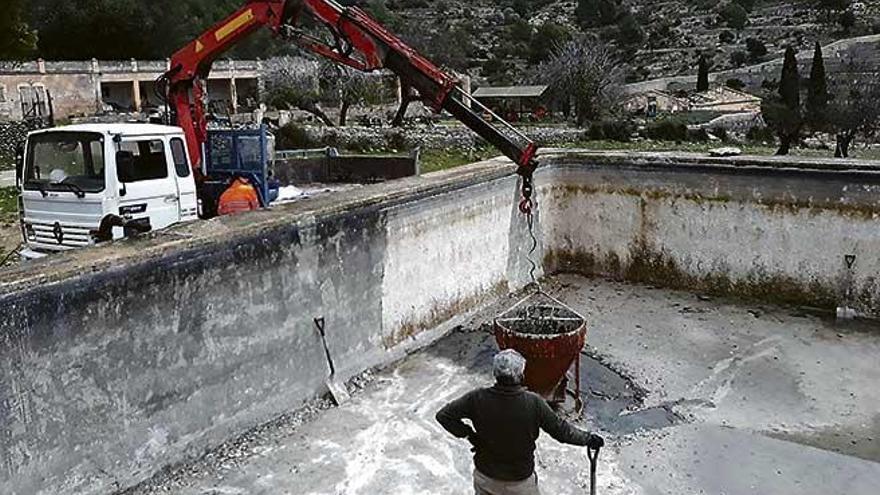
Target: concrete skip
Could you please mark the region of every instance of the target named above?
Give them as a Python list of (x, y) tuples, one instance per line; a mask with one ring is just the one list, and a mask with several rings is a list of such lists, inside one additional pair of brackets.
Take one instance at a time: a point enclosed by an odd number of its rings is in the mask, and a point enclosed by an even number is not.
[(248, 215), (197, 223), (100, 248), (68, 254), (0, 273), (0, 494), (98, 494), (134, 485), (170, 463), (181, 461), (302, 405), (306, 400), (323, 393), (328, 367), (312, 318), (324, 316), (331, 351), (342, 379), (401, 357), (408, 351), (431, 342), (449, 329), (442, 323), (524, 283), (527, 273), (509, 246), (524, 244), (525, 224), (515, 210), (516, 179), (510, 165), (498, 161), (424, 178), (414, 178), (362, 188), (343, 197), (329, 195)]
[[(323, 391), (327, 365), (312, 318), (325, 317), (329, 344), (342, 379), (392, 361), (442, 335), (460, 315), (490, 299), (523, 286), (529, 279), (525, 254), (531, 246), (524, 218), (515, 210), (516, 180), (508, 161), (493, 160), (445, 172), (369, 186), (339, 195), (327, 195), (247, 215), (197, 223), (96, 249), (67, 254), (0, 273), (0, 494), (101, 494), (135, 484), (169, 464), (179, 462), (301, 405)], [(537, 177), (539, 207), (537, 256), (547, 271), (603, 274), (655, 284), (830, 306), (852, 299), (866, 314), (880, 314), (875, 278), (879, 237), (874, 220), (880, 210), (876, 164), (799, 162), (741, 157), (726, 159), (650, 154), (549, 152)]]

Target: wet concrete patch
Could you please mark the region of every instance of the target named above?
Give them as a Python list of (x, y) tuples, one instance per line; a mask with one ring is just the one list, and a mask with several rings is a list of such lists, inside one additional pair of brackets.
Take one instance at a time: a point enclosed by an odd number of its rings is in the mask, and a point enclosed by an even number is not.
[[(582, 352), (580, 369), (583, 406), (581, 417), (572, 418), (587, 428), (599, 430), (617, 436), (628, 435), (639, 431), (656, 430), (679, 424), (685, 421), (673, 409), (677, 404), (670, 403), (652, 407), (642, 408), (649, 391), (641, 388), (631, 379), (589, 353)], [(424, 351), (448, 359), (466, 367), (469, 372), (486, 376), (487, 381), (491, 381), (491, 361), (498, 349), (491, 331), (491, 325), (485, 324), (475, 331), (460, 329)], [(567, 405), (562, 409), (574, 409)], [(574, 388), (571, 381), (568, 388)]]
[(584, 403), (582, 417), (589, 426), (614, 435), (626, 435), (641, 431), (661, 429), (675, 425), (684, 421), (672, 409), (672, 404), (645, 408), (641, 408), (648, 391), (639, 387), (631, 380), (598, 359), (582, 352), (580, 369), (582, 389), (581, 393)]

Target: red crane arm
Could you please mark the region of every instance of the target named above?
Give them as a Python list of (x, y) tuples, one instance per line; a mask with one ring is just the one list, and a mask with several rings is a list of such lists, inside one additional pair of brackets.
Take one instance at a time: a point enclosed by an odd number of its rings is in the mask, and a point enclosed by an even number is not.
[[(243, 38), (264, 25), (282, 37), (290, 39), (309, 51), (362, 71), (369, 71), (385, 68), (396, 74), (404, 85), (416, 89), (423, 100), (437, 111), (445, 110), (501, 151), (519, 166), (518, 173), (524, 177), (523, 194), (527, 200), (531, 195), (531, 176), (536, 167), (535, 156), (537, 148), (534, 142), (474, 100), (457, 86), (459, 80), (442, 70), (411, 48), (358, 7), (343, 7), (333, 0), (247, 0), (244, 6), (173, 55), (171, 68), (165, 76), (169, 98), (174, 106), (180, 126), (184, 129), (193, 166), (198, 172), (202, 160), (201, 149), (207, 135), (202, 83), (209, 73), (212, 61)], [(332, 35), (336, 43), (332, 46), (295, 27), (305, 14), (325, 27)], [(497, 126), (482, 116), (491, 114)], [(472, 109), (475, 104), (480, 112)]]
[(214, 25), (200, 36), (173, 54), (169, 70), (163, 77), (169, 101), (176, 113), (177, 123), (185, 132), (192, 167), (199, 177), (202, 160), (202, 145), (207, 141), (207, 123), (204, 104), (204, 89), (203, 84), (209, 73), (214, 60), (238, 42), (263, 26), (267, 26), (276, 31), (283, 21), (286, 0), (247, 0), (244, 6), (223, 20)]

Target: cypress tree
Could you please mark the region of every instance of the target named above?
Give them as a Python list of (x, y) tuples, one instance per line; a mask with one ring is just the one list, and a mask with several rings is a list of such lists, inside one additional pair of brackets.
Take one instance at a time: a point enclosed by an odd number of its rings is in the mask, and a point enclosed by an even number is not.
[(827, 113), (827, 106), (829, 99), (824, 61), (821, 50), (821, 46), (817, 40), (815, 46), (808, 88), (806, 104), (806, 113), (807, 121), (813, 131), (818, 131), (824, 129), (827, 125), (828, 118)]
[(800, 106), (800, 79), (795, 52), (791, 46), (786, 49), (778, 93), (779, 97), (778, 102), (768, 101), (764, 111), (765, 117), (775, 128), (780, 141), (780, 146), (776, 153), (778, 155), (787, 155), (793, 143), (798, 139), (802, 123), (802, 118)]
[(698, 92), (703, 92), (708, 91), (709, 87), (709, 66), (705, 56), (701, 55), (699, 59), (698, 70), (698, 76), (696, 90)]
[(779, 87), (779, 93), (785, 106), (792, 111), (797, 111), (800, 106), (800, 79), (795, 52), (793, 48), (790, 46), (786, 48)]

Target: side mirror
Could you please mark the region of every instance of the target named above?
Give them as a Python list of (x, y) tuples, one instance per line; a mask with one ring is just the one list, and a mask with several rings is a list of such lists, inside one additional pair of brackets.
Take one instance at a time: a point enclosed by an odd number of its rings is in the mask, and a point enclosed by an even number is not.
[(16, 163), (15, 161), (16, 168), (15, 170), (16, 186), (20, 188), (24, 179), (23, 177), (24, 167), (24, 149), (22, 146), (18, 146), (16, 150)]
[(125, 196), (127, 193), (125, 185), (126, 182), (132, 182), (135, 175), (135, 166), (133, 152), (120, 150), (116, 154), (116, 159), (117, 177), (121, 185), (120, 195)]

